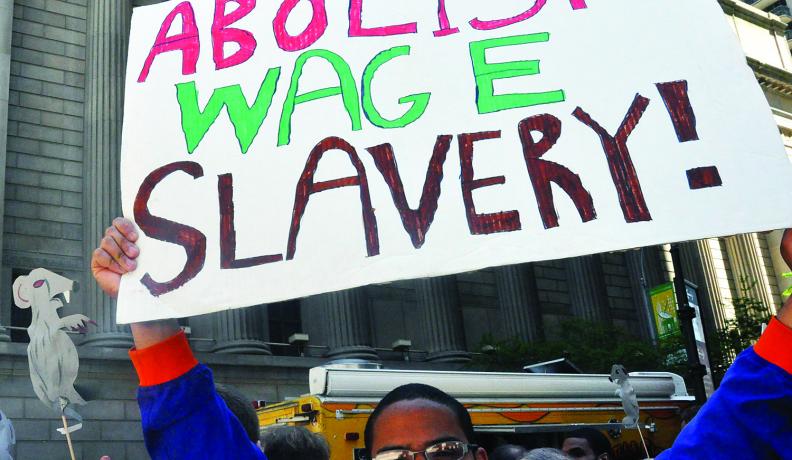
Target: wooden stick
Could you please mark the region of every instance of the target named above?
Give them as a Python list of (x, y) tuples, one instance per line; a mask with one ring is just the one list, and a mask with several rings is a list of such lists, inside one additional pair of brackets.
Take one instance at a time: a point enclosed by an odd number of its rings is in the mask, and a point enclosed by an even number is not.
[(650, 456), (647, 445), (645, 441), (642, 433), (640, 423), (640, 419), (637, 425), (637, 427), (642, 445), (646, 454), (646, 458), (650, 458)]
[(76, 457), (74, 451), (70, 434), (69, 429), (65, 415), (65, 409), (69, 402), (64, 398), (60, 397), (59, 400), (61, 411), (61, 417), (63, 424), (64, 429), (64, 433), (66, 437), (69, 450), (70, 454), (72, 460), (76, 460)]
[(61, 418), (62, 418), (65, 434), (67, 441), (68, 446), (71, 457), (72, 460), (76, 460), (71, 438), (70, 436), (69, 429), (65, 415), (62, 412)]

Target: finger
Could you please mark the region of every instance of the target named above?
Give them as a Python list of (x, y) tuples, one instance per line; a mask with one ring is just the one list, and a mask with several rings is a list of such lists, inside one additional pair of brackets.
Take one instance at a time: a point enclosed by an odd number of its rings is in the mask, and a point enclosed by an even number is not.
[(103, 237), (100, 248), (106, 252), (125, 272), (134, 270), (136, 267), (136, 262), (125, 256), (118, 245), (112, 237)]
[(111, 226), (106, 229), (105, 236), (109, 236), (114, 239), (116, 243), (121, 249), (125, 255), (131, 259), (138, 257), (140, 253), (139, 248), (118, 230), (115, 226)]
[(125, 272), (112, 257), (108, 252), (101, 248), (98, 248), (94, 250), (92, 257), (92, 268), (112, 269), (112, 268), (116, 267)]
[(136, 228), (134, 223), (128, 219), (120, 217), (113, 220), (113, 227), (117, 229), (125, 238), (132, 242), (137, 241), (139, 235)]

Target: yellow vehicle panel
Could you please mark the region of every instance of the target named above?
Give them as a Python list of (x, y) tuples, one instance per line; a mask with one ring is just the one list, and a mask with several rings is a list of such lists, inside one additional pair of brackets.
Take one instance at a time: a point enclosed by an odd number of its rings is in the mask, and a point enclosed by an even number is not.
[[(590, 425), (606, 433), (613, 446), (616, 459), (645, 458), (639, 432), (634, 429), (620, 429), (616, 426), (625, 416), (620, 403), (571, 402), (567, 403), (465, 403), (479, 437), (502, 442), (519, 442), (527, 436), (543, 436), (533, 442), (544, 442), (544, 446), (558, 445), (563, 432), (579, 426)], [(364, 402), (355, 403), (325, 400), (317, 396), (305, 396), (295, 400), (259, 408), (258, 414), (262, 430), (275, 425), (302, 426), (313, 432), (322, 434), (330, 444), (332, 460), (355, 460), (355, 450), (364, 448), (363, 434), (366, 422), (376, 404)], [(665, 449), (670, 447), (680, 430), (680, 411), (693, 403), (685, 401), (662, 401), (658, 402), (641, 402), (641, 417), (642, 433), (652, 456)]]

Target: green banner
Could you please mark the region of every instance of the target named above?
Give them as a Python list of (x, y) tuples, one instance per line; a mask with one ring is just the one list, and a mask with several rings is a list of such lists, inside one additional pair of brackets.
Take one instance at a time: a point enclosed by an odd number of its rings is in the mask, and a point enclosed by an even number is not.
[(659, 338), (663, 338), (681, 331), (677, 314), (677, 306), (674, 291), (673, 283), (670, 282), (651, 289), (649, 293), (653, 311), (653, 315)]

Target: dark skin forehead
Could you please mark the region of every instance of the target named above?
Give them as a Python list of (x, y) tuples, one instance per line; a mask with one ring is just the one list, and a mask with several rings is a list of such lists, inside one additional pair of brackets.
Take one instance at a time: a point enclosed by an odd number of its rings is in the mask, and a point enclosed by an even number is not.
[(467, 443), (468, 441), (453, 411), (445, 406), (431, 401), (419, 399), (398, 402), (385, 409), (376, 420), (373, 430), (371, 453), (375, 455), (383, 450), (404, 449), (415, 451), (422, 451), (428, 447), (439, 442), (455, 440)]
[(562, 450), (576, 459), (578, 458), (585, 459), (596, 459), (593, 450), (585, 438), (566, 438), (563, 443)]

